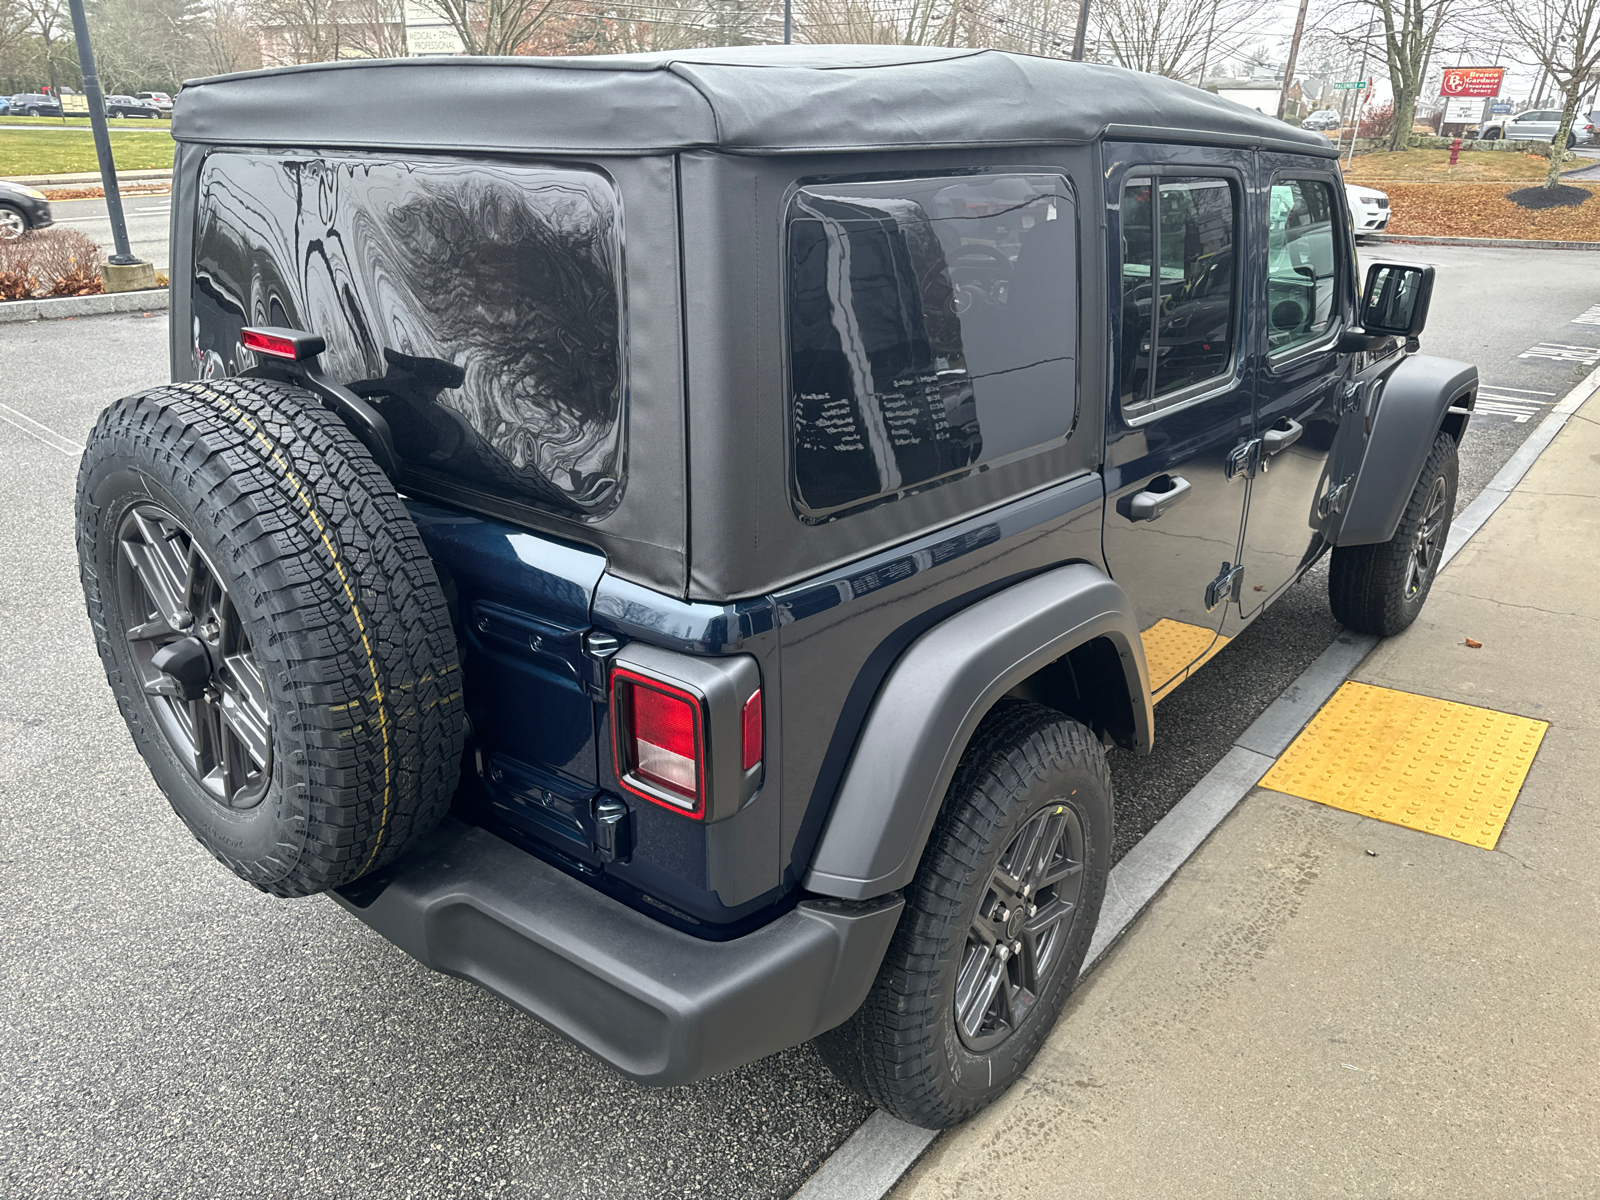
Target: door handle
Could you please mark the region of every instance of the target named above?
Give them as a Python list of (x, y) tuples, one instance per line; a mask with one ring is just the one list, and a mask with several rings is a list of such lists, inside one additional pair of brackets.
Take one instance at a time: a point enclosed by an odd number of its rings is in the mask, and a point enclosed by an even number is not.
[(1263, 433), (1262, 440), (1265, 451), (1269, 454), (1276, 454), (1287, 448), (1300, 438), (1304, 429), (1302, 424), (1290, 418), (1284, 417)]
[[(1133, 521), (1152, 521), (1158, 518), (1166, 511), (1181, 501), (1189, 494), (1191, 486), (1185, 478), (1174, 476), (1158, 476), (1147, 484), (1146, 489), (1134, 495), (1129, 506), (1129, 519)], [(1165, 482), (1165, 488), (1156, 486)]]

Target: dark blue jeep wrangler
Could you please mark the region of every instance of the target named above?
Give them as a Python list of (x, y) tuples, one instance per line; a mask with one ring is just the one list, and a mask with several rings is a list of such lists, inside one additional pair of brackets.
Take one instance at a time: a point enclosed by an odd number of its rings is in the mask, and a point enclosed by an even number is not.
[(606, 59), (350, 62), (215, 78), (185, 87), (175, 118), (171, 383), (116, 403), (97, 424), (79, 478), (79, 546), (87, 604), (111, 687), (157, 782), (202, 844), (245, 881), (285, 898), (324, 892), (427, 965), (476, 981), (644, 1083), (682, 1084), (814, 1038), (840, 1075), (893, 1114), (934, 1127), (963, 1120), (1014, 1081), (1052, 1027), (1090, 943), (1110, 864), (1114, 805), (1104, 746), (1150, 747), (1154, 705), (1331, 549), (1332, 607), (1349, 627), (1398, 633), (1426, 598), (1449, 525), (1475, 369), (1414, 354), (1432, 286), (1431, 269), (1378, 263), (1361, 289), (1338, 162), (1328, 142), (1174, 82), (1102, 67), (973, 50), (771, 47)]

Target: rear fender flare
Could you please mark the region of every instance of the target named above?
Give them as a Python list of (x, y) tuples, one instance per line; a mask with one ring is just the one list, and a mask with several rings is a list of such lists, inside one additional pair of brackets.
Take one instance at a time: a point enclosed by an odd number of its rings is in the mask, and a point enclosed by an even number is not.
[(1105, 638), (1116, 648), (1133, 710), (1135, 747), (1149, 749), (1154, 713), (1136, 611), (1121, 587), (1094, 565), (1076, 564), (1051, 570), (976, 603), (923, 634), (905, 651), (882, 685), (866, 720), (803, 885), (813, 892), (848, 899), (870, 899), (910, 884), (956, 766), (979, 721), (1004, 694), (1036, 671), (1095, 638)]
[[(1334, 545), (1347, 546), (1388, 542), (1392, 537), (1437, 436), (1458, 400), (1467, 408), (1478, 387), (1478, 368), (1466, 363), (1436, 357), (1413, 355), (1401, 362), (1381, 383), (1363, 460)], [(1462, 415), (1458, 431), (1463, 437), (1468, 419)]]

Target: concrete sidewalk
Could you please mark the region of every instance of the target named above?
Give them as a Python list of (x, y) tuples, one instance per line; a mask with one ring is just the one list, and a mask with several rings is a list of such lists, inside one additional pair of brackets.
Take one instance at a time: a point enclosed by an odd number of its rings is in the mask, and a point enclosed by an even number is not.
[(1378, 646), (1353, 679), (1551, 722), (1495, 851), (1486, 851), (1258, 788), (1243, 801), (1081, 988), (1023, 1082), (982, 1116), (940, 1139), (894, 1193), (895, 1197), (1236, 1197), (1600, 1195), (1600, 782), (1593, 759), (1600, 728), (1600, 397), (1577, 412), (1495, 515), (1441, 575), (1416, 626)]

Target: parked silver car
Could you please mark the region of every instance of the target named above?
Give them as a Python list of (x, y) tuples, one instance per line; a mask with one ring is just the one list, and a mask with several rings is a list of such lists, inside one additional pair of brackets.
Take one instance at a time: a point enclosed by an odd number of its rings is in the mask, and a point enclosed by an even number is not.
[[(1492, 121), (1486, 125), (1482, 136), (1486, 139), (1499, 139), (1552, 141), (1558, 131), (1562, 115), (1560, 110), (1529, 110), (1512, 117)], [(1568, 148), (1595, 141), (1595, 126), (1584, 114), (1576, 114), (1567, 141)]]

